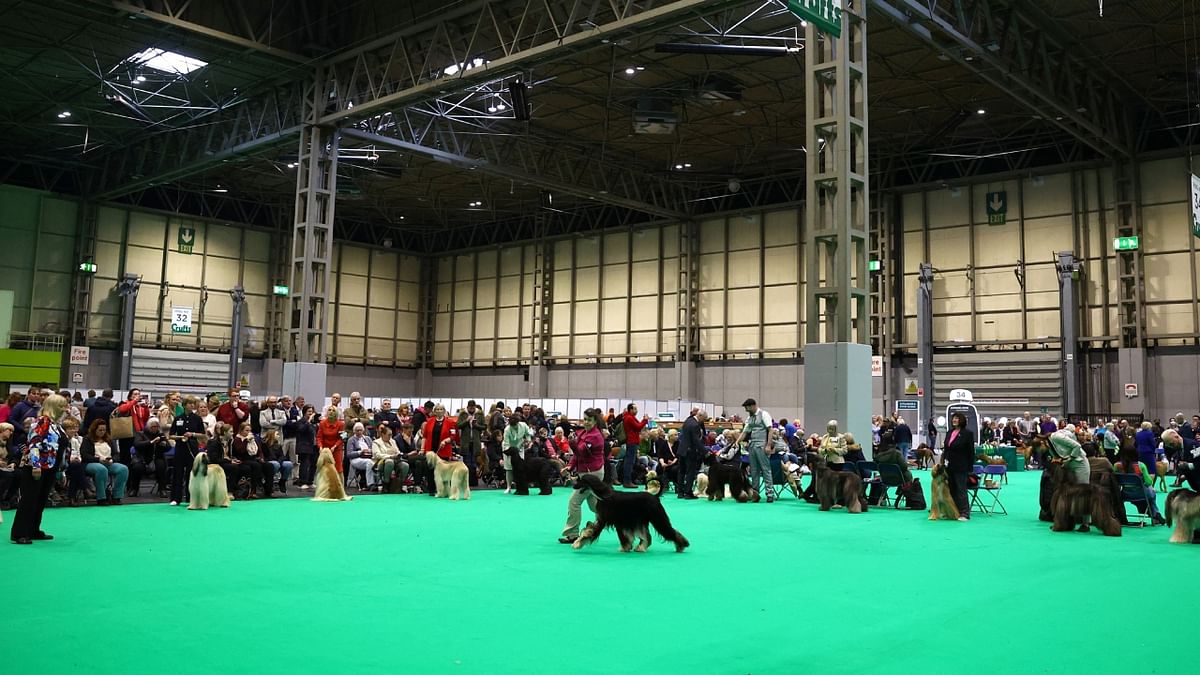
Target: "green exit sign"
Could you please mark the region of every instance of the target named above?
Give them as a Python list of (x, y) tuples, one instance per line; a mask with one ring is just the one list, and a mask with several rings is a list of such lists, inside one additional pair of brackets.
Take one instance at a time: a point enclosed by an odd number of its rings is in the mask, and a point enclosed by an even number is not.
[(285, 296), (289, 295), (289, 287), (285, 285), (273, 285), (273, 291), (274, 295), (279, 296)]
[(1135, 236), (1131, 236), (1127, 237), (1117, 237), (1113, 239), (1113, 248), (1117, 251), (1126, 251), (1137, 250), (1139, 247), (1139, 237)]
[(794, 15), (803, 20), (809, 21), (822, 31), (835, 37), (840, 37), (842, 20), (843, 0), (787, 0), (786, 6)]
[(88, 261), (84, 261), (79, 264), (79, 271), (86, 274), (95, 274), (97, 271), (97, 266), (94, 262)]
[(872, 259), (868, 263), (868, 270), (871, 272), (877, 272), (881, 270), (881, 261)]

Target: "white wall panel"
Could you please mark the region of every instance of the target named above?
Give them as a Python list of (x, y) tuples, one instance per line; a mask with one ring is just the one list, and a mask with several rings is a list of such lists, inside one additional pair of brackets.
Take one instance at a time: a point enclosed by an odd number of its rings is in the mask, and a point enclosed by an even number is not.
[(798, 238), (800, 230), (798, 225), (799, 213), (795, 208), (782, 211), (775, 211), (766, 214), (764, 219), (765, 239), (765, 246), (779, 246), (799, 243)]
[(1168, 202), (1188, 202), (1190, 195), (1190, 181), (1186, 161), (1180, 158), (1144, 162), (1141, 166), (1141, 180), (1142, 204), (1149, 205)]
[(724, 252), (726, 250), (725, 239), (725, 220), (722, 218), (701, 221), (698, 229), (700, 240), (700, 253), (706, 253)]
[(758, 248), (751, 250), (732, 252), (728, 253), (729, 277), (729, 287), (759, 286), (761, 282), (761, 275), (762, 255)]
[(767, 248), (764, 253), (765, 276), (764, 283), (768, 284), (797, 283), (801, 261), (799, 257), (799, 246), (781, 246), (783, 247)]

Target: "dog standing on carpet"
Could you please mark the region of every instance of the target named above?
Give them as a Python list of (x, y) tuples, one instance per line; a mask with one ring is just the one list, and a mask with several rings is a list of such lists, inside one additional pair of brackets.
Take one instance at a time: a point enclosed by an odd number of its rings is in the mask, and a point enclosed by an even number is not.
[(1168, 489), (1167, 476), (1170, 471), (1170, 463), (1165, 460), (1158, 460), (1156, 463), (1156, 483), (1157, 489), (1161, 492), (1166, 492)]
[[(591, 493), (597, 499), (596, 510), (597, 520), (586, 525), (572, 545), (577, 550), (595, 541), (603, 530), (611, 527), (616, 530), (620, 543), (621, 552), (645, 552), (651, 544), (650, 526), (665, 540), (674, 543), (676, 552), (682, 552), (691, 544), (682, 534), (673, 528), (659, 495), (646, 492), (617, 492), (597, 477), (585, 474), (579, 477), (574, 489)], [(640, 541), (634, 548), (634, 538)]]
[[(520, 452), (516, 448), (505, 449), (505, 454), (510, 458), (516, 491), (516, 495), (528, 496), (531, 482), (539, 487), (539, 495), (549, 495), (553, 493), (551, 485), (556, 473), (554, 465), (546, 458), (533, 456), (522, 458)], [(532, 450), (527, 451), (532, 455)]]
[(717, 455), (710, 453), (704, 457), (703, 464), (708, 467), (707, 484), (704, 489), (709, 501), (722, 501), (726, 495), (725, 486), (729, 486), (732, 497), (741, 504), (752, 500), (752, 493), (740, 461), (722, 462)]
[(655, 495), (659, 495), (662, 490), (662, 485), (657, 476), (657, 472), (652, 470), (647, 472), (646, 477), (646, 491), (651, 494)]
[(1096, 525), (1106, 536), (1121, 537), (1121, 525), (1114, 515), (1112, 504), (1107, 491), (1100, 486), (1090, 483), (1085, 485), (1068, 482), (1068, 471), (1060, 462), (1050, 461), (1043, 472), (1050, 472), (1050, 479), (1053, 489), (1050, 508), (1053, 521), (1050, 529), (1055, 532), (1065, 532), (1073, 530), (1079, 522), (1078, 532), (1090, 532), (1090, 525)]
[(845, 506), (850, 514), (867, 512), (869, 507), (863, 487), (862, 477), (856, 472), (843, 471), (830, 469), (825, 460), (819, 457), (816, 462), (813, 483), (816, 487), (815, 492), (820, 505), (819, 511), (828, 511), (836, 507)]
[(227, 508), (232, 500), (228, 494), (225, 474), (220, 464), (209, 464), (207, 452), (196, 453), (189, 483), (189, 503), (188, 510), (207, 510), (210, 505), (216, 507)]
[(318, 457), (316, 469), (315, 491), (313, 501), (348, 501), (353, 498), (346, 495), (341, 476), (336, 469), (332, 452), (329, 448), (322, 448)]
[(1169, 540), (1173, 543), (1200, 543), (1200, 539), (1196, 534), (1196, 530), (1200, 528), (1200, 493), (1187, 489), (1179, 489), (1171, 492), (1167, 497), (1165, 511), (1165, 518), (1167, 526), (1171, 526), (1174, 520), (1178, 521)]
[(945, 466), (938, 464), (933, 466), (931, 474), (931, 491), (930, 504), (931, 514), (928, 520), (958, 520), (959, 512), (951, 494), (948, 484)]
[(471, 495), (469, 484), (469, 471), (464, 462), (460, 461), (448, 461), (439, 457), (433, 452), (427, 452), (425, 456), (427, 465), (433, 466), (436, 497), (452, 500), (469, 500)]

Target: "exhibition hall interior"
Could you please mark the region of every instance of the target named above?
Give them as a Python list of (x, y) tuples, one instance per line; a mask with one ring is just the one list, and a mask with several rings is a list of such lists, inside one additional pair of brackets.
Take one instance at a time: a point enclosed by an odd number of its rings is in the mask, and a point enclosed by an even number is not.
[[(13, 641), (0, 655), (11, 673), (244, 672), (849, 673), (880, 665), (894, 671), (1106, 673), (1183, 670), (1190, 595), (1200, 538), (1200, 163), (1200, 2), (1157, 0), (0, 0), (0, 469), (0, 562), (21, 575), (0, 609), (6, 622), (65, 641)], [(203, 627), (224, 626), (216, 643), (163, 627)]]

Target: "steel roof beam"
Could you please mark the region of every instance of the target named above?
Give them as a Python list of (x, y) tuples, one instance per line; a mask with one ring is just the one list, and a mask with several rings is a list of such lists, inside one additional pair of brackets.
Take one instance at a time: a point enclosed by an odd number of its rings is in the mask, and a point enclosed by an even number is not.
[(1085, 56), (1076, 45), (1067, 44), (1053, 27), (1047, 25), (1045, 14), (1032, 12), (1021, 0), (872, 0), (871, 6), (892, 22), (1023, 104), (1041, 117), (1106, 156), (1131, 156), (1133, 151), (1133, 123), (1126, 107), (1129, 96), (1115, 85), (1106, 66)]
[[(141, 17), (191, 33), (223, 42), (229, 45), (254, 51), (277, 58), (301, 64), (310, 62), (309, 58), (289, 51), (273, 47), (258, 40), (217, 30), (183, 18), (192, 4), (191, 2), (175, 3), (177, 7), (167, 0), (143, 0), (138, 3), (126, 2), (119, 0), (94, 0), (96, 4), (107, 5), (133, 16)], [(236, 1), (225, 3), (225, 7), (241, 13), (242, 20), (247, 23), (241, 3)], [(157, 11), (151, 7), (161, 8), (162, 11)], [(247, 32), (253, 34), (247, 24)]]

